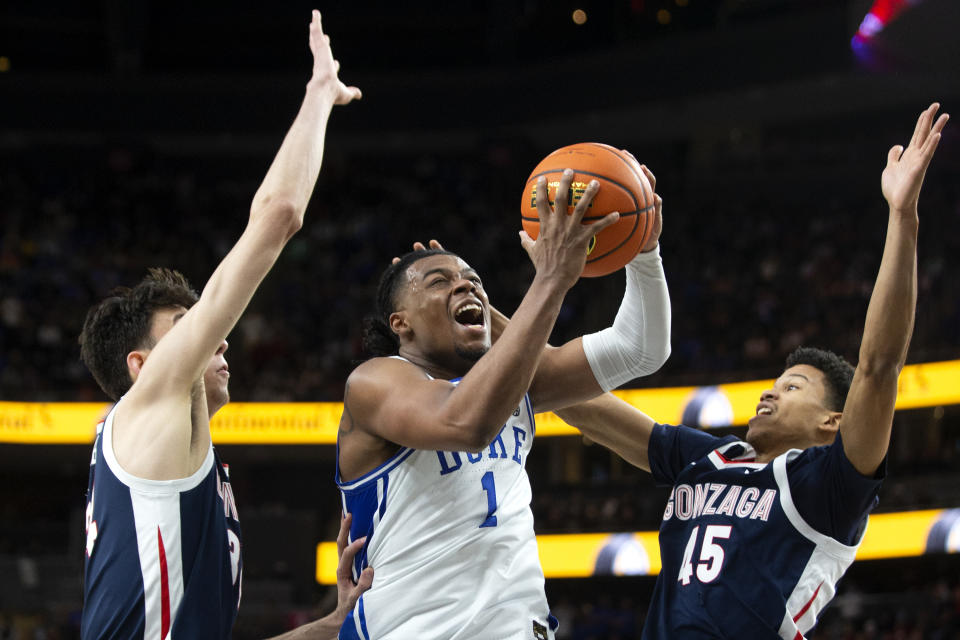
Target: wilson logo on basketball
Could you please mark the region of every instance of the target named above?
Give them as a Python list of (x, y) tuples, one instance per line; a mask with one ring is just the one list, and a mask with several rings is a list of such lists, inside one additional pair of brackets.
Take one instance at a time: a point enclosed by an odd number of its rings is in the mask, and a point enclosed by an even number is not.
[[(568, 207), (574, 207), (581, 199), (589, 183), (581, 182), (572, 182), (567, 194)], [(548, 184), (548, 194), (553, 193), (554, 195), (559, 187), (559, 181), (550, 181)], [(536, 209), (536, 191), (534, 190), (531, 197), (531, 208)], [(555, 198), (548, 201), (551, 207), (555, 206)], [(593, 201), (588, 205), (588, 209), (593, 207)]]

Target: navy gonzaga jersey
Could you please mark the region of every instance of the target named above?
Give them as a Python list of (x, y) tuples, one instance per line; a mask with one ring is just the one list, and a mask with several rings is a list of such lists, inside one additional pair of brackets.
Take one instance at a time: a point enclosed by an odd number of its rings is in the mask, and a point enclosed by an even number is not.
[(754, 463), (754, 449), (732, 436), (720, 438), (690, 428), (656, 425), (650, 439), (649, 456), (651, 471), (657, 483), (674, 486), (664, 513), (659, 536), (662, 564), (643, 634), (644, 639), (775, 638), (798, 640), (815, 625), (818, 615), (834, 595), (837, 582), (853, 560), (866, 525), (866, 516), (875, 503), (883, 466), (874, 479), (858, 474), (844, 454), (840, 437), (830, 446), (789, 451), (767, 464)]
[(87, 640), (98, 638), (159, 640), (200, 638), (207, 639), (229, 638), (239, 603), (241, 579), (240, 528), (226, 466), (221, 463), (212, 446), (200, 468), (190, 477), (167, 481), (144, 480), (127, 474), (118, 464), (112, 449), (112, 426), (114, 410), (99, 427), (91, 461), (86, 510), (86, 553), (81, 637)]

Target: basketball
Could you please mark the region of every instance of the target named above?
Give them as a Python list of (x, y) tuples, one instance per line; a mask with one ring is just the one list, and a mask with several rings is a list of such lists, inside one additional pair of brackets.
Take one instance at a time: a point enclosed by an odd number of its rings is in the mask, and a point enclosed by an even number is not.
[(539, 222), (536, 200), (536, 184), (540, 176), (546, 176), (550, 206), (554, 205), (556, 193), (563, 171), (568, 168), (575, 172), (568, 197), (568, 214), (572, 213), (575, 206), (591, 181), (595, 179), (600, 183), (600, 187), (583, 219), (588, 225), (615, 211), (621, 213), (618, 222), (604, 229), (591, 240), (582, 277), (598, 277), (617, 271), (629, 262), (649, 239), (655, 220), (654, 194), (649, 182), (635, 159), (627, 153), (608, 145), (599, 143), (579, 143), (557, 149), (544, 158), (534, 169), (527, 180), (522, 197), (521, 214), (523, 229), (534, 239), (538, 238)]

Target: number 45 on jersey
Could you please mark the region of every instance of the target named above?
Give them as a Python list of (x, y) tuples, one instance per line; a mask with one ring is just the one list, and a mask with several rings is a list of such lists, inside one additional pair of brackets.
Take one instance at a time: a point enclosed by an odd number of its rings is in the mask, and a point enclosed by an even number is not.
[(732, 527), (728, 525), (707, 525), (704, 529), (703, 538), (698, 559), (695, 565), (694, 560), (700, 526), (694, 527), (685, 549), (678, 580), (683, 585), (689, 585), (694, 574), (701, 583), (709, 583), (716, 579), (720, 574), (725, 557), (723, 547), (715, 541), (729, 539)]

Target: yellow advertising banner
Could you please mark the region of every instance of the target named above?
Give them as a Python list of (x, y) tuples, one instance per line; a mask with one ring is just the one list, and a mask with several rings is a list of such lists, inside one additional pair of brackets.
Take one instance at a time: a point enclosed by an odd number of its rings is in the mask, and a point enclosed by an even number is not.
[[(217, 444), (334, 444), (342, 403), (236, 403), (229, 404), (216, 414), (211, 424), (213, 440)], [(706, 426), (745, 425), (754, 412), (761, 393), (772, 385), (772, 379), (712, 386), (619, 390), (615, 394), (662, 423)], [(76, 444), (93, 442), (97, 422), (108, 412), (109, 405), (101, 403), (46, 403), (0, 402), (0, 442), (31, 444)], [(897, 409), (905, 409), (960, 404), (960, 360), (908, 365), (900, 376)], [(553, 414), (542, 414), (537, 417), (537, 436), (573, 435), (578, 433)]]
[[(661, 568), (657, 531), (646, 532), (545, 535), (537, 536), (541, 565), (547, 578), (580, 578), (601, 575), (657, 575)], [(871, 515), (865, 535), (856, 557), (857, 561), (876, 559), (918, 556), (927, 553), (955, 553), (960, 551), (960, 509), (929, 510)], [(335, 584), (338, 559), (335, 542), (320, 542), (316, 548), (316, 581), (322, 584)]]

